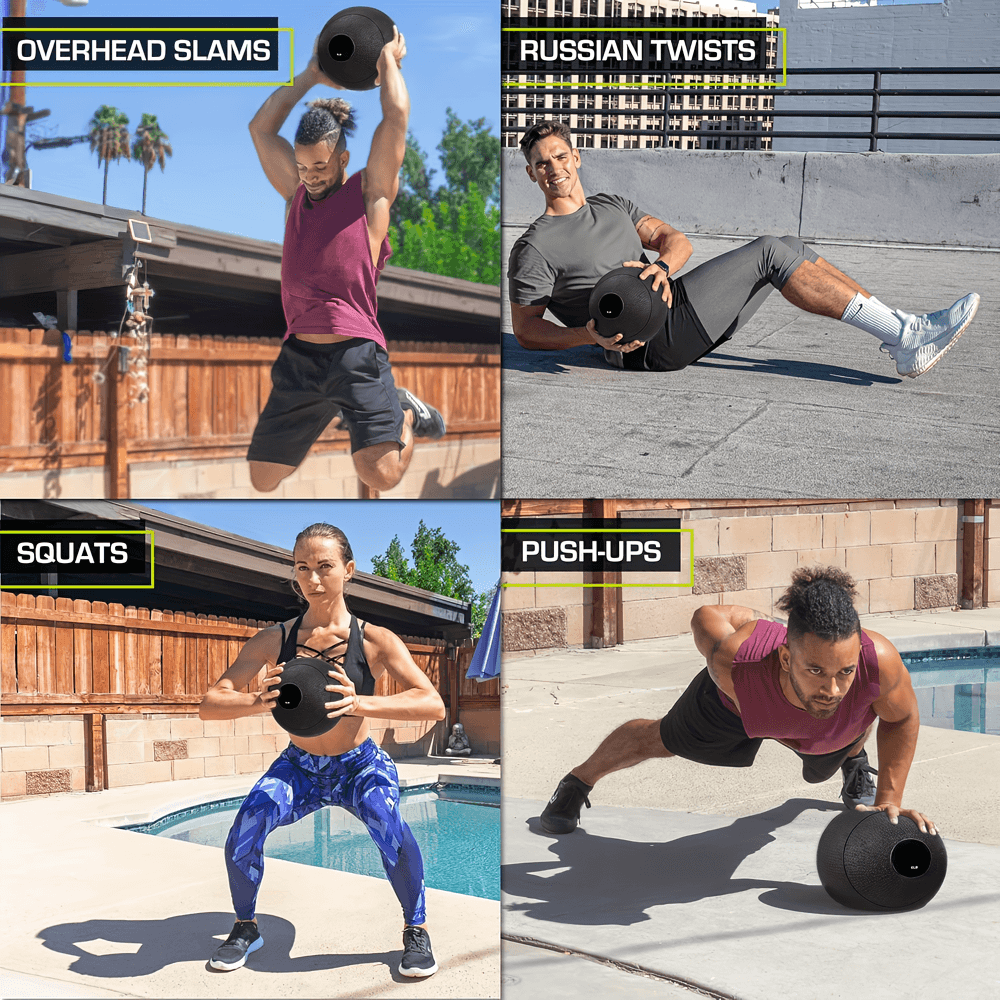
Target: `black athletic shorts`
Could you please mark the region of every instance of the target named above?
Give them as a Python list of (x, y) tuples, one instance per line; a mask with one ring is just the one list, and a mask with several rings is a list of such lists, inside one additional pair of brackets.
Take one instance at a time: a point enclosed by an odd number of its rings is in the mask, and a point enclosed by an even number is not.
[(403, 417), (387, 354), (381, 346), (369, 339), (358, 338), (330, 343), (312, 343), (292, 336), (285, 339), (271, 373), (272, 390), (257, 423), (247, 455), (248, 460), (298, 466), (322, 432), (339, 412), (350, 435), (352, 452), (386, 442), (396, 442), (402, 446)]
[[(764, 738), (748, 737), (739, 717), (722, 704), (715, 684), (705, 668), (699, 673), (660, 723), (660, 736), (666, 749), (677, 756), (712, 766), (747, 767), (752, 765)], [(803, 761), (803, 779), (810, 783), (822, 782), (833, 776), (850, 754), (852, 744), (843, 749), (818, 755), (795, 752)]]
[(731, 338), (757, 311), (771, 292), (782, 289), (795, 270), (806, 260), (816, 263), (818, 256), (798, 238), (766, 236), (703, 263), (677, 279), (672, 279), (672, 302), (665, 327), (652, 336), (645, 348), (623, 355), (624, 367), (632, 370), (675, 371), (694, 363)]

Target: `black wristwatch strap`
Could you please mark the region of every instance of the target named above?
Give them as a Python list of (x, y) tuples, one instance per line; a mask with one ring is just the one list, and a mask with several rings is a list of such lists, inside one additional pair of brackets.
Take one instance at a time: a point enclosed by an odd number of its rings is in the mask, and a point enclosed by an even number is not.
[(668, 276), (670, 275), (670, 271), (669, 266), (665, 261), (657, 259), (654, 263), (660, 267), (665, 271)]

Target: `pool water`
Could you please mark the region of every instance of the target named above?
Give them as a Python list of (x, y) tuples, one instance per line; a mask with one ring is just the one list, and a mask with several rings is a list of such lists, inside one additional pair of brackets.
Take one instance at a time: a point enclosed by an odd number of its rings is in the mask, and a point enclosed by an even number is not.
[[(424, 862), (426, 886), (499, 901), (500, 833), (500, 788), (491, 786), (448, 784), (401, 790), (401, 812), (420, 848)], [(326, 807), (289, 826), (278, 827), (267, 837), (264, 856), (385, 879), (380, 854), (362, 822), (340, 807)], [(237, 797), (185, 809), (148, 824), (134, 824), (119, 828), (222, 848), (243, 797)]]
[(900, 654), (909, 671), (920, 709), (920, 721), (924, 725), (1000, 736), (1000, 645), (968, 648), (935, 650)]

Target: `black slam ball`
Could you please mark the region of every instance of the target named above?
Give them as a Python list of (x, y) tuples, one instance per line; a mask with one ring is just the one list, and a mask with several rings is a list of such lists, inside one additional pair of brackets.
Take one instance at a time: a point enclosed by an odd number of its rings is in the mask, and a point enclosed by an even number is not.
[(278, 696), (272, 709), (272, 716), (282, 728), (294, 735), (301, 737), (315, 737), (328, 732), (339, 722), (339, 718), (328, 718), (325, 703), (342, 700), (343, 695), (338, 692), (327, 691), (326, 686), (334, 681), (328, 674), (331, 666), (327, 661), (313, 657), (296, 657), (284, 664), (280, 679)]
[(631, 267), (619, 267), (605, 274), (597, 283), (591, 293), (588, 308), (599, 335), (603, 337), (612, 338), (618, 333), (623, 334), (622, 343), (636, 340), (647, 342), (653, 334), (664, 326), (668, 309), (662, 298), (662, 289), (652, 289), (653, 275), (643, 280), (639, 276), (643, 269)]
[(904, 816), (899, 816), (897, 825), (893, 825), (885, 813), (852, 810), (840, 814), (830, 822), (820, 838), (817, 854), (817, 869), (823, 885), (830, 896), (843, 905), (857, 909), (883, 911), (917, 908), (927, 903), (941, 887), (947, 871), (947, 854), (942, 840), (938, 834), (921, 833), (916, 823)]
[(374, 88), (377, 75), (377, 62), (382, 49), (393, 37), (394, 22), (389, 16), (374, 8), (359, 6), (343, 10), (330, 19), (321, 31), (317, 46), (317, 57), (321, 71), (335, 83), (349, 90), (369, 90)]

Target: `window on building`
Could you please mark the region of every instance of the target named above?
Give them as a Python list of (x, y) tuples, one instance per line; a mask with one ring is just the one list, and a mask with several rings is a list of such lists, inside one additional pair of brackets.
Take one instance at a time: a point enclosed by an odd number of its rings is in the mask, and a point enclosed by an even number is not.
[(571, 106), (570, 101), (570, 95), (567, 93), (559, 93), (552, 96), (551, 105), (550, 105), (553, 109), (564, 110), (569, 110)]
[(662, 144), (662, 140), (657, 137), (645, 137), (643, 144), (645, 148), (660, 148)]
[(518, 124), (518, 117), (517, 113), (504, 113), (502, 116), (502, 127), (505, 129), (515, 129)]
[(547, 0), (528, 0), (527, 7), (528, 16), (544, 16), (547, 12)]
[(554, 0), (554, 16), (563, 16), (563, 17), (572, 15), (572, 0)]
[(519, 143), (519, 136), (513, 132), (507, 132), (502, 137), (502, 143), (504, 147), (517, 147)]
[(588, 148), (594, 148), (594, 134), (583, 134), (576, 137), (576, 143), (577, 147)]

